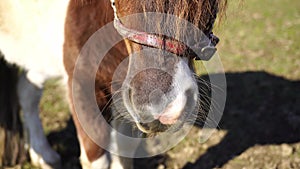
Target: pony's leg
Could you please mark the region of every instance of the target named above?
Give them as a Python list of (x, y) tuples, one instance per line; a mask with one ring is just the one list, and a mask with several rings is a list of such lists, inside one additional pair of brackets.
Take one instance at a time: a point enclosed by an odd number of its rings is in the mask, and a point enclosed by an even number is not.
[[(69, 95), (70, 109), (72, 113), (72, 117), (76, 128), (77, 133), (77, 137), (80, 145), (80, 162), (82, 166), (82, 169), (109, 169), (110, 165), (110, 158), (109, 153), (108, 153), (103, 149), (91, 140), (90, 138), (83, 128), (77, 114), (76, 113), (74, 106), (73, 94), (72, 87), (71, 82), (72, 82), (69, 78)], [(107, 135), (105, 129), (105, 127), (100, 124), (99, 125), (101, 126), (98, 126), (100, 131), (102, 131), (102, 134), (106, 136)], [(85, 100), (77, 100), (77, 102), (75, 103), (81, 102), (85, 102)], [(90, 119), (92, 125), (93, 125), (93, 121), (94, 120)], [(85, 117), (90, 118), (90, 116)], [(82, 110), (80, 111), (84, 111), (86, 110)]]
[(108, 152), (106, 152), (100, 147), (93, 142), (88, 136), (82, 128), (76, 115), (73, 115), (73, 119), (77, 130), (77, 136), (79, 141), (80, 147), (80, 162), (82, 166), (82, 169), (109, 169), (110, 167), (110, 157)]
[(33, 76), (28, 76), (28, 73), (23, 73), (20, 77), (18, 83), (18, 94), (21, 107), (23, 111), (25, 127), (29, 133), (29, 140), (30, 148), (29, 152), (32, 164), (36, 166), (40, 167), (44, 169), (53, 168), (60, 168), (60, 157), (50, 146), (44, 134), (42, 125), (39, 116), (39, 104), (42, 93), (42, 85), (40, 84), (36, 85), (31, 82), (34, 82), (29, 79)]
[[(93, 161), (89, 160), (88, 154), (92, 151), (97, 151), (97, 146), (94, 145), (85, 133), (82, 133), (81, 129), (83, 128), (79, 127), (77, 129), (81, 152), (80, 158), (81, 164), (83, 169), (133, 169), (133, 160), (130, 158), (119, 157), (119, 156), (112, 154), (108, 152), (104, 152), (104, 154)], [(119, 143), (116, 131), (113, 130), (110, 134), (110, 145), (114, 152), (117, 152), (118, 150)], [(113, 124), (115, 127), (119, 127), (122, 132), (130, 133), (131, 129), (131, 128), (132, 127), (128, 128), (121, 127), (121, 125), (116, 125), (115, 123)], [(75, 116), (75, 126), (77, 123), (77, 119)], [(93, 148), (84, 148), (86, 147), (95, 147)], [(98, 147), (98, 151), (102, 148)], [(135, 149), (136, 147), (132, 148)], [(133, 152), (134, 154), (134, 149)]]
[(80, 152), (81, 150), (80, 157), (80, 162), (82, 166), (82, 169), (109, 169), (110, 167), (110, 160), (109, 153), (106, 152), (101, 156), (97, 159), (93, 161), (90, 161), (87, 155), (86, 151), (87, 151), (82, 143), (82, 141), (80, 141), (81, 140), (79, 136), (78, 139), (79, 137), (80, 147)]
[[(122, 157), (114, 154), (110, 154), (111, 158), (111, 168), (109, 169), (133, 169), (133, 159), (131, 158)], [(114, 132), (113, 131), (111, 136), (115, 138), (111, 141), (112, 146), (116, 146), (118, 149), (118, 144), (117, 137), (115, 133), (116, 132)]]
[[(111, 148), (114, 152), (120, 152), (121, 147), (127, 147), (125, 148), (132, 152), (129, 152), (125, 153), (127, 154), (131, 154), (132, 156), (136, 153), (135, 152), (139, 145), (133, 145), (129, 143), (123, 142), (125, 141), (118, 137), (117, 132), (119, 132), (125, 135), (129, 136), (133, 136), (133, 130), (130, 124), (131, 123), (126, 122), (123, 120), (113, 120), (111, 123), (115, 130), (112, 130), (111, 135), (111, 140), (110, 144)], [(111, 154), (112, 163), (111, 164), (111, 169), (132, 169), (134, 168), (133, 164), (133, 160), (132, 158), (122, 157), (117, 155)]]

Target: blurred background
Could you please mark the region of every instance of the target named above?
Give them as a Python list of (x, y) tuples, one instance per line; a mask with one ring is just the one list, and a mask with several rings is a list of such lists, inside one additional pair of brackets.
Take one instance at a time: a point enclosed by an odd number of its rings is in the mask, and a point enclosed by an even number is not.
[[(250, 0), (246, 1), (234, 0), (228, 0), (227, 16), (216, 25), (214, 33), (222, 39), (217, 47), (226, 73), (227, 81), (227, 100), (225, 110), (218, 129), (207, 142), (199, 144), (200, 127), (195, 126), (187, 137), (177, 146), (163, 155), (148, 159), (136, 160), (135, 166), (139, 168), (180, 169), (207, 169), (211, 168), (234, 169), (246, 168), (251, 169), (265, 168), (270, 169), (279, 169), (300, 168), (300, 0)], [(47, 82), (40, 107), (41, 111), (40, 115), (48, 138), (52, 146), (61, 154), (64, 168), (69, 169), (75, 169), (80, 168), (78, 159), (79, 155), (79, 148), (74, 127), (63, 92), (63, 88), (59, 87), (57, 80), (52, 80)], [(20, 168), (35, 168), (27, 163)], [(203, 79), (207, 76), (202, 73)]]

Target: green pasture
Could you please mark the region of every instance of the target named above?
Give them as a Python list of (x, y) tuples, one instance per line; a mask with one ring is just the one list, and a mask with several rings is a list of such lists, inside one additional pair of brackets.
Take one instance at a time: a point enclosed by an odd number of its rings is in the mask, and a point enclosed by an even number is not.
[(221, 37), (219, 52), (226, 72), (256, 71), (264, 71), (290, 79), (300, 79), (300, 73), (300, 1), (284, 0), (253, 0), (249, 1), (233, 0), (229, 0), (228, 5), (227, 16), (224, 20), (220, 22), (216, 28), (217, 35)]

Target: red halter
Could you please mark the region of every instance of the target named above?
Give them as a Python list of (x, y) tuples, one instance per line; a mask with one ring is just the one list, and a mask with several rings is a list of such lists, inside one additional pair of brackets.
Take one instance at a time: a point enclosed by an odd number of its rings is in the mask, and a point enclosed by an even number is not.
[(219, 38), (215, 36), (211, 31), (208, 36), (209, 40), (208, 44), (206, 44), (206, 46), (201, 45), (195, 46), (193, 50), (199, 50), (199, 52), (193, 52), (188, 46), (181, 42), (175, 39), (164, 36), (159, 36), (154, 34), (150, 34), (146, 32), (143, 32), (135, 30), (125, 27), (118, 18), (116, 14), (116, 10), (114, 4), (112, 2), (112, 6), (115, 12), (114, 26), (115, 28), (121, 36), (125, 37), (131, 41), (132, 41), (139, 44), (151, 47), (165, 50), (171, 53), (182, 56), (186, 54), (192, 55), (196, 60), (208, 60), (213, 56), (216, 51), (215, 45), (219, 42)]

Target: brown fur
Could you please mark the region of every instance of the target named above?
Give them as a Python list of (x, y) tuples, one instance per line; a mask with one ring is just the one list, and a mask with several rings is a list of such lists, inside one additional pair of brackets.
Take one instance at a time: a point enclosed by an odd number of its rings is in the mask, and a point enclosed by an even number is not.
[[(110, 6), (110, 0), (70, 0), (70, 3), (66, 20), (65, 33), (64, 56), (64, 64), (69, 77), (68, 85), (69, 87), (69, 91), (71, 91), (74, 67), (78, 55), (85, 42), (92, 34), (107, 23), (113, 20), (113, 12)], [(205, 32), (209, 31), (211, 25), (210, 23), (214, 21), (217, 10), (223, 11), (226, 5), (226, 0), (116, 0), (116, 6), (120, 17), (135, 13), (152, 12), (162, 12), (172, 14), (184, 19), (188, 20)], [(127, 56), (127, 52), (130, 53), (141, 49), (141, 46), (128, 41), (126, 41), (127, 50), (123, 41), (117, 45), (109, 52), (100, 65), (95, 82), (96, 86), (96, 93), (98, 106), (102, 110), (107, 103), (109, 98), (107, 96), (110, 92), (110, 85), (114, 71), (119, 63)], [(74, 106), (71, 105), (73, 116), (79, 137), (84, 146), (89, 160), (93, 161), (100, 157), (105, 151), (102, 149), (93, 142), (84, 131), (81, 126), (74, 111)], [(109, 134), (103, 128), (101, 129), (103, 139), (107, 139)], [(123, 23), (127, 25), (141, 24), (139, 23)], [(72, 92), (68, 93), (72, 104)], [(108, 109), (106, 113), (109, 113)]]
[[(76, 0), (71, 0), (69, 5), (65, 28), (64, 60), (64, 64), (69, 77), (68, 84), (70, 91), (71, 91), (72, 87), (72, 83), (74, 67), (77, 57), (80, 51), (84, 44), (91, 35), (96, 31), (107, 23), (113, 20), (112, 10), (110, 6), (110, 2), (102, 0), (96, 1), (88, 1), (90, 2), (80, 6)], [(96, 92), (97, 100), (100, 109), (102, 110), (106, 104), (108, 98), (104, 97), (107, 95), (106, 90), (110, 87), (109, 85), (111, 81), (112, 75), (116, 67), (127, 54), (126, 49), (123, 43), (119, 43), (114, 49), (112, 49), (109, 53), (104, 59), (100, 67), (102, 68), (97, 74), (96, 84), (97, 88)], [(72, 105), (71, 107), (74, 121), (76, 126), (77, 132), (83, 144), (87, 154), (89, 160), (93, 161), (100, 157), (104, 152), (99, 146), (92, 141), (84, 131), (81, 126), (74, 111), (74, 106)], [(109, 134), (104, 129), (102, 132), (104, 138), (109, 138)], [(72, 104), (72, 92), (69, 93), (69, 97)]]

